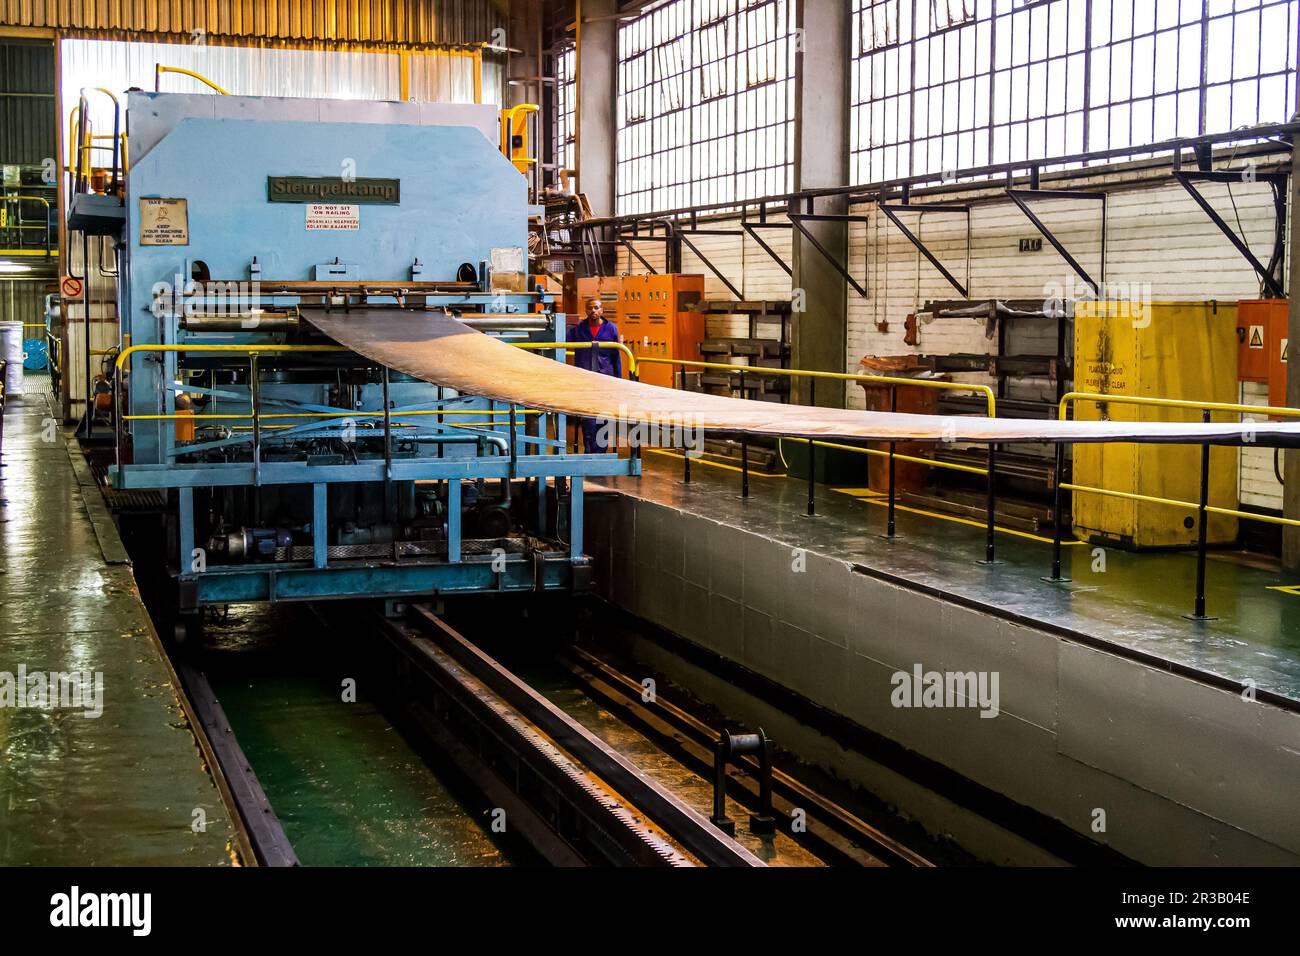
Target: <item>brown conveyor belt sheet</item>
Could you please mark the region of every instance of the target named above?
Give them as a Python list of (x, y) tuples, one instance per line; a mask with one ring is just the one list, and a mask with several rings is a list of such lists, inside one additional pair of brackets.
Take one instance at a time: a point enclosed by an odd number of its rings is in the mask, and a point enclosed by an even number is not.
[(652, 423), (662, 427), (699, 428), (801, 437), (974, 442), (1091, 442), (1110, 441), (1256, 443), (1300, 445), (1300, 423), (1256, 422), (1248, 433), (1239, 423), (1173, 423), (997, 419), (862, 411), (759, 402), (660, 387), (596, 374), (502, 342), (442, 314), (393, 308), (347, 312), (303, 309), (303, 315), (318, 329), (342, 345), (389, 368), (469, 394), (575, 416)]

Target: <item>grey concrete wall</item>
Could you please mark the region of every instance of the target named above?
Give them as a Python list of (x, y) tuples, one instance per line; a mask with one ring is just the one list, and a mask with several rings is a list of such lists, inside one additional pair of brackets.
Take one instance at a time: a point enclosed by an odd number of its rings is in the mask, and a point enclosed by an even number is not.
[(580, 0), (578, 11), (581, 21), (577, 38), (577, 141), (578, 189), (585, 194), (594, 215), (598, 217), (615, 215), (616, 115), (617, 61), (617, 5), (614, 0)]
[[(800, 190), (849, 185), (849, 147), (850, 5), (838, 0), (799, 0), (796, 9), (797, 41), (795, 87), (794, 189)], [(842, 373), (848, 338), (847, 286), (836, 267), (795, 229), (792, 233), (792, 288), (803, 290), (803, 306), (792, 325), (792, 367)], [(808, 379), (795, 379), (791, 384), (794, 402), (834, 407), (844, 407), (846, 391), (843, 381), (822, 380), (813, 386)], [(845, 222), (813, 221), (804, 224), (842, 268), (847, 266), (850, 233)], [(840, 216), (849, 212), (847, 197), (822, 197), (808, 209), (804, 203), (792, 204), (790, 212)]]
[[(940, 763), (1147, 864), (1300, 864), (1300, 819), (1291, 808), (1300, 785), (1300, 714), (1278, 708), (897, 585), (852, 571), (845, 561), (807, 552), (802, 572), (790, 545), (631, 496), (615, 494), (590, 498), (588, 550), (594, 557), (597, 586), (611, 603), (706, 647)], [(1001, 713), (990, 719), (969, 708), (903, 709), (891, 705), (891, 676), (916, 664), (938, 671), (997, 671)], [(815, 758), (851, 780), (860, 761), (829, 751)], [(1105, 813), (1105, 832), (1092, 832), (1097, 810)]]

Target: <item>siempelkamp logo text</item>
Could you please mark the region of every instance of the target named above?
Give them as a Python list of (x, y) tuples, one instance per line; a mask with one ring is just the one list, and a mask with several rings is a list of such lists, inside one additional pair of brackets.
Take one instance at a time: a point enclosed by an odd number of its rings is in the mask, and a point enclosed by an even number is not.
[(151, 915), (152, 901), (150, 893), (84, 893), (74, 884), (67, 893), (56, 893), (51, 898), (50, 925), (57, 928), (130, 928), (134, 936), (148, 936), (151, 931)]
[(891, 704), (896, 708), (966, 708), (979, 709), (981, 718), (995, 718), (999, 712), (999, 672), (956, 672), (924, 671), (921, 664), (916, 663), (911, 672), (897, 670), (890, 679), (894, 689), (891, 693)]

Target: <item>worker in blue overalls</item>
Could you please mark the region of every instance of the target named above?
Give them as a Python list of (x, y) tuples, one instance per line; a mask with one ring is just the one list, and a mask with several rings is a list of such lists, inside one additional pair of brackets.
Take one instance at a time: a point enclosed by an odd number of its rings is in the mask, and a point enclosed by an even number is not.
[[(616, 324), (604, 317), (602, 301), (598, 298), (588, 298), (585, 303), (585, 317), (567, 331), (570, 342), (620, 342), (620, 337)], [(575, 363), (578, 367), (619, 378), (622, 374), (621, 349), (609, 347), (575, 349)], [(598, 419), (582, 418), (580, 424), (586, 453), (606, 453), (604, 421)]]

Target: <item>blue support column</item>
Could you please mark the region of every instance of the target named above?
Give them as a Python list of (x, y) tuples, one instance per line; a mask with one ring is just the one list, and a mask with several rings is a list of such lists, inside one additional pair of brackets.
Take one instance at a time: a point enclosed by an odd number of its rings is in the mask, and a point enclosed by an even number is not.
[(583, 554), (583, 495), (584, 479), (580, 476), (574, 476), (571, 480), (570, 521), (570, 559), (580, 558)]
[(178, 490), (179, 561), (178, 566), (181, 575), (192, 573), (193, 567), (193, 553), (195, 545), (193, 487), (183, 487)]
[(312, 489), (313, 501), (313, 515), (312, 526), (314, 567), (323, 569), (327, 564), (328, 530), (327, 499), (327, 483), (313, 483)]
[(541, 475), (537, 480), (537, 508), (536, 525), (539, 535), (546, 536), (546, 510), (547, 486), (547, 478)]
[(461, 483), (460, 479), (450, 479), (448, 483), (447, 505), (448, 509), (448, 563), (459, 563), (461, 559)]

